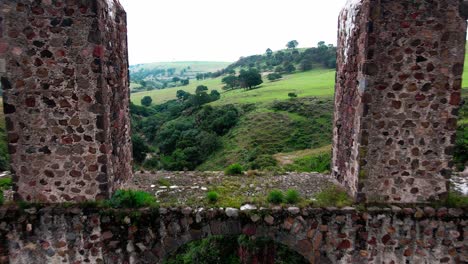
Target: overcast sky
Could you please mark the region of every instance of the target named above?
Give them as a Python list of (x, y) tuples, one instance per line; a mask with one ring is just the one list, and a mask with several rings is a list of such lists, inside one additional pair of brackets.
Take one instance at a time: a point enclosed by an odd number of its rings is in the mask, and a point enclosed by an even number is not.
[(172, 61), (235, 61), (241, 56), (245, 56), (264, 53), (267, 48), (274, 50), (282, 49), (289, 40), (297, 40), (300, 48), (314, 46), (321, 40), (331, 43), (336, 44), (338, 15), (347, 0), (328, 0), (324, 1), (312, 0), (166, 0), (119, 0), (127, 12), (128, 21), (129, 55), (131, 64)]

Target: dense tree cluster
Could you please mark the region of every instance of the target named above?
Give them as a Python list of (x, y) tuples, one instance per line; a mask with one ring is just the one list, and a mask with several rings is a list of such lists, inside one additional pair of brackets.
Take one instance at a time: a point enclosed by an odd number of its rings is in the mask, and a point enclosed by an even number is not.
[[(159, 105), (147, 106), (137, 106), (132, 103), (130, 107), (134, 134), (132, 138), (134, 155), (136, 163), (152, 169), (181, 170), (187, 169), (192, 170), (207, 159), (220, 145), (220, 137), (227, 133), (231, 128), (237, 124), (239, 113), (236, 107), (229, 105), (215, 108), (205, 104), (220, 99), (220, 93), (212, 89), (208, 94), (208, 86), (199, 85), (194, 94), (181, 90), (177, 91), (177, 99)], [(151, 153), (152, 158), (147, 158), (147, 153)]]
[(229, 90), (238, 88), (242, 88), (250, 90), (251, 89), (263, 83), (262, 77), (260, 73), (257, 69), (253, 68), (251, 68), (247, 70), (242, 69), (239, 74), (238, 76), (233, 75), (229, 75), (223, 78), (222, 81), (225, 85), (224, 89)]
[(242, 57), (236, 62), (228, 66), (223, 72), (229, 72), (234, 70), (237, 68), (256, 68), (262, 71), (273, 71), (279, 73), (291, 73), (297, 70), (304, 71), (310, 70), (316, 65), (320, 65), (327, 68), (336, 68), (336, 48), (331, 44), (327, 45), (322, 41), (318, 43), (317, 47), (310, 48), (303, 50), (296, 49), (298, 44), (297, 41), (291, 41), (287, 43), (288, 50), (273, 52), (269, 47), (266, 51), (265, 55), (255, 55), (246, 57)]

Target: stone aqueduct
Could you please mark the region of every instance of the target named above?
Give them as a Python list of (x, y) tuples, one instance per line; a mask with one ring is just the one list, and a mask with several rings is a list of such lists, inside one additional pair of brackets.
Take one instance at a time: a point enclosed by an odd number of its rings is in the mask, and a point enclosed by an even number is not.
[[(4, 107), (14, 180), (15, 200), (52, 203), (104, 199), (132, 177), (131, 160), (130, 122), (128, 113), (129, 93), (126, 24), (126, 15), (118, 0), (2, 0), (0, 4), (0, 78), (4, 94)], [(425, 203), (441, 199), (447, 194), (458, 111), (461, 100), (461, 85), (465, 50), (467, 9), (464, 0), (350, 0), (340, 15), (334, 125), (332, 173), (359, 202), (400, 204)], [(283, 209), (240, 212), (236, 209), (216, 210), (168, 209), (140, 211), (136, 220), (135, 212), (73, 208), (65, 210), (58, 205), (26, 209), (0, 208), (0, 263), (156, 263), (186, 242), (217, 234), (245, 234), (251, 236), (266, 236), (291, 247), (313, 263), (467, 263), (468, 232), (466, 211), (453, 209), (384, 209), (358, 213), (355, 209)]]

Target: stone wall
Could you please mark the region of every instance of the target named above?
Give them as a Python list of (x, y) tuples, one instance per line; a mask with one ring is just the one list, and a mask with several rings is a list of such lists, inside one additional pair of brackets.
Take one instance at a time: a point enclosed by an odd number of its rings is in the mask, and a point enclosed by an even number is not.
[(240, 211), (236, 209), (163, 209), (121, 210), (86, 208), (70, 208), (66, 209), (55, 207), (21, 209), (0, 207), (0, 263), (160, 263), (163, 259), (186, 243), (213, 235), (244, 235), (259, 237), (268, 237), (279, 243), (283, 244), (302, 255), (312, 263), (466, 263), (468, 256), (467, 240), (468, 224), (467, 211), (443, 208), (437, 210), (432, 208), (416, 209), (395, 207), (391, 209), (370, 209), (366, 212), (358, 212), (351, 208), (337, 209), (318, 209), (278, 208), (250, 211)]
[(460, 12), (460, 0), (429, 1), (425, 0), (399, 1), (350, 0), (340, 16), (338, 49), (333, 150), (333, 173), (359, 201), (403, 203), (425, 202), (442, 198), (447, 192), (447, 183), (451, 173), (458, 110), (461, 99), (461, 87), (466, 38), (466, 19)]
[(0, 5), (0, 71), (1, 83), (4, 90), (4, 108), (16, 193), (17, 200), (57, 202), (107, 198), (112, 191), (131, 177), (131, 156), (130, 123), (128, 110), (129, 94), (126, 27), (126, 15), (118, 0), (53, 0), (1, 0)]

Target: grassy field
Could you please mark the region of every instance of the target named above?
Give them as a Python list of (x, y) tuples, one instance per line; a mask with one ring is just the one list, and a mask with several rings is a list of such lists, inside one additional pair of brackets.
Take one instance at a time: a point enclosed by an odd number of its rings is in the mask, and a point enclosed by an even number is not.
[(151, 96), (153, 100), (153, 104), (160, 104), (172, 99), (175, 99), (177, 90), (183, 90), (191, 93), (195, 93), (196, 87), (199, 85), (203, 85), (207, 86), (210, 90), (215, 89), (221, 92), (222, 88), (221, 78), (217, 78), (215, 79), (209, 79), (201, 81), (191, 80), (189, 85), (182, 87), (168, 88), (166, 89), (149, 91), (136, 93), (131, 94), (131, 101), (137, 105), (141, 105), (141, 99), (145, 96)]
[[(220, 100), (212, 104), (217, 105), (221, 105), (229, 103), (234, 103), (239, 104), (248, 103), (271, 102), (275, 100), (283, 100), (288, 98), (288, 93), (292, 92), (296, 93), (299, 97), (316, 96), (332, 96), (334, 92), (334, 84), (335, 70), (318, 69), (285, 76), (282, 80), (271, 82), (264, 78), (264, 83), (257, 89), (246, 91), (240, 89), (238, 90), (223, 92)], [(159, 104), (171, 99), (175, 99), (177, 90), (184, 90), (193, 93), (198, 85), (206, 85), (210, 90), (215, 89), (221, 92), (223, 85), (220, 78), (200, 81), (191, 81), (190, 85), (183, 87), (179, 87), (131, 94), (131, 101), (136, 104), (141, 104), (141, 99), (145, 96), (151, 96), (154, 104)]]

